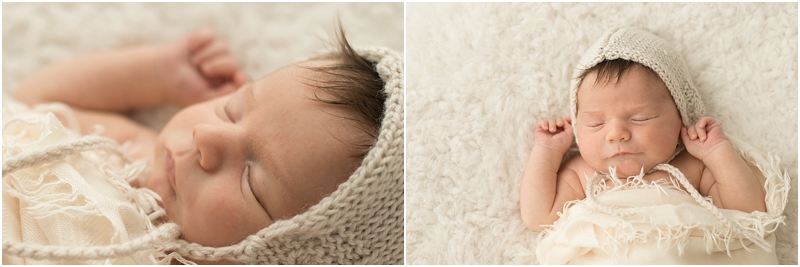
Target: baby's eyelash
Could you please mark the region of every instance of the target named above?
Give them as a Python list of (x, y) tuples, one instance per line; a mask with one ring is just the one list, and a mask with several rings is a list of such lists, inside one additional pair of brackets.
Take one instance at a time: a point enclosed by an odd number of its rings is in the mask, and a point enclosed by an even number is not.
[(246, 181), (250, 189), (251, 193), (253, 196), (262, 207), (266, 209), (266, 207), (257, 196), (254, 191), (253, 188), (252, 183), (250, 178), (251, 178), (249, 165), (246, 165), (244, 170), (243, 177), (244, 179), (248, 179)]
[(637, 121), (641, 122), (642, 121), (647, 121), (655, 118), (658, 116), (652, 116), (654, 117), (650, 117), (636, 118), (632, 119), (633, 121)]

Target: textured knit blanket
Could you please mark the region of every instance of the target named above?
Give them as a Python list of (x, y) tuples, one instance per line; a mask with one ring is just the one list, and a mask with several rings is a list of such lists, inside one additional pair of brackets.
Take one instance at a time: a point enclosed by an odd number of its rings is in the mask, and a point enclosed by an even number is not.
[(670, 43), (684, 59), (709, 115), (720, 121), (726, 134), (738, 137), (762, 152), (775, 154), (780, 160), (779, 167), (788, 173), (791, 186), (784, 214), (786, 224), (779, 226), (775, 233), (778, 263), (797, 265), (797, 199), (798, 3), (421, 3), (406, 3), (407, 66), (406, 241), (407, 264), (536, 264), (537, 232), (525, 228), (519, 212), (520, 181), (533, 145), (533, 126), (541, 119), (568, 116), (570, 107), (569, 96), (571, 76), (579, 59), (604, 31), (614, 27), (633, 26), (653, 33)]

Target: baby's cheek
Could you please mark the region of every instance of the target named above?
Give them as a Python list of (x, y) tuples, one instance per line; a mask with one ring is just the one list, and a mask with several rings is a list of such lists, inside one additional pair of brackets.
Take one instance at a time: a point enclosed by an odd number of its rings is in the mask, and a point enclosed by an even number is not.
[(189, 212), (193, 214), (196, 227), (191, 227), (196, 233), (185, 233), (187, 237), (195, 236), (197, 240), (188, 240), (209, 246), (225, 246), (237, 241), (244, 237), (243, 233), (244, 225), (243, 219), (244, 211), (240, 200), (235, 197), (225, 197), (225, 194), (220, 193), (213, 196), (207, 196), (208, 198), (204, 205), (199, 205)]

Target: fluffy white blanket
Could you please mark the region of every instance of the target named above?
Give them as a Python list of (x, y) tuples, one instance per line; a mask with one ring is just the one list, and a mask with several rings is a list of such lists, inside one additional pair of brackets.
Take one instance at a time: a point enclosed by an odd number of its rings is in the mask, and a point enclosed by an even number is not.
[(737, 3), (686, 4), (660, 3), (591, 3), (437, 4), (407, 3), (407, 64), (406, 255), (408, 264), (536, 264), (537, 232), (526, 229), (519, 216), (519, 182), (533, 143), (533, 125), (538, 119), (568, 115), (569, 104), (568, 88), (574, 65), (589, 46), (609, 27), (631, 25), (651, 31), (671, 43), (686, 61), (710, 116), (720, 120), (726, 132), (739, 137), (760, 151), (776, 153), (791, 179), (789, 202), (785, 210), (786, 224), (776, 230), (776, 251), (780, 264), (797, 264), (797, 3)]

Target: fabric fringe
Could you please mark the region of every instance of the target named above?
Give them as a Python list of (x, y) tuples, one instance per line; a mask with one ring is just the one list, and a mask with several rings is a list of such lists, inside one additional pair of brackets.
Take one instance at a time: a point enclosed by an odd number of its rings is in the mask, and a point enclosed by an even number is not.
[[(765, 236), (774, 232), (780, 224), (785, 224), (783, 216), (772, 216), (765, 212), (752, 212), (748, 216), (732, 222), (745, 231), (762, 238), (762, 240), (749, 240), (732, 229), (720, 223), (713, 226), (685, 225), (658, 225), (650, 219), (651, 228), (645, 231), (635, 230), (633, 224), (623, 219), (627, 217), (646, 215), (648, 211), (644, 208), (636, 207), (617, 207), (613, 208), (600, 203), (594, 198), (600, 194), (635, 189), (654, 189), (659, 196), (666, 196), (672, 193), (688, 194), (679, 184), (671, 174), (668, 180), (664, 178), (652, 181), (643, 180), (645, 174), (643, 170), (637, 175), (621, 179), (617, 175), (616, 168), (610, 167), (608, 173), (596, 173), (591, 177), (584, 175), (587, 179), (586, 199), (569, 201), (564, 206), (563, 212), (558, 214), (561, 219), (545, 227), (536, 240), (540, 242), (546, 237), (559, 229), (561, 225), (571, 217), (576, 215), (600, 212), (621, 218), (615, 226), (603, 229), (610, 242), (601, 245), (601, 250), (616, 259), (620, 257), (621, 249), (625, 246), (638, 243), (644, 243), (650, 240), (656, 241), (659, 246), (664, 245), (678, 250), (679, 255), (683, 255), (690, 236), (698, 236), (697, 231), (701, 232), (706, 244), (706, 252), (710, 253), (715, 250), (726, 251), (727, 255), (731, 258), (731, 243), (735, 241), (739, 242), (745, 250), (752, 251), (746, 246), (746, 241), (755, 242), (762, 241)], [(773, 188), (781, 184), (766, 182), (773, 187), (766, 188), (773, 201), (782, 201), (787, 194)], [(580, 203), (588, 206), (591, 210), (573, 209)], [(776, 157), (771, 157), (770, 166), (774, 166)], [(704, 201), (711, 202), (710, 197), (704, 197)], [(780, 178), (772, 177), (768, 179), (776, 180)], [(789, 191), (787, 186), (781, 190)], [(769, 248), (761, 247), (768, 251)]]
[[(25, 209), (33, 218), (40, 219), (60, 214), (70, 216), (72, 219), (78, 216), (95, 214), (96, 204), (93, 200), (86, 198), (81, 194), (70, 184), (61, 180), (48, 170), (39, 175), (38, 179), (31, 181), (20, 181), (17, 179), (12, 179), (13, 187), (3, 182), (4, 192), (20, 200), (20, 202), (28, 204)], [(51, 192), (65, 191), (56, 188), (68, 187), (68, 193), (53, 193)]]
[[(3, 154), (4, 158), (3, 188), (4, 192), (24, 203), (24, 209), (32, 218), (39, 219), (59, 215), (66, 215), (72, 218), (88, 215), (97, 215), (98, 207), (94, 200), (83, 195), (75, 186), (59, 177), (50, 168), (69, 161), (71, 157), (78, 157), (95, 167), (104, 181), (123, 194), (124, 198), (133, 203), (139, 216), (146, 219), (145, 227), (149, 233), (118, 245), (102, 247), (88, 247), (84, 250), (67, 247), (51, 246), (20, 242), (3, 241), (3, 252), (24, 258), (55, 259), (103, 259), (107, 263), (112, 263), (113, 259), (135, 253), (137, 258), (149, 258), (152, 262), (171, 263), (173, 259), (184, 264), (194, 264), (174, 252), (168, 252), (151, 245), (142, 247), (142, 243), (162, 243), (177, 240), (180, 236), (180, 228), (173, 224), (157, 226), (153, 225), (166, 211), (159, 206), (160, 196), (146, 188), (133, 188), (130, 183), (147, 177), (147, 160), (132, 161), (115, 142), (111, 147), (105, 139), (90, 135), (79, 137), (77, 120), (70, 109), (61, 103), (38, 105), (32, 109), (42, 115), (35, 116), (24, 112), (27, 107), (10, 101), (3, 102), (11, 107), (4, 107), (4, 116), (10, 116), (3, 122)], [(24, 153), (24, 147), (45, 147)], [(68, 124), (64, 125), (53, 113), (59, 113)], [(14, 179), (15, 174), (37, 179)], [(115, 235), (111, 240), (122, 238)], [(60, 147), (70, 147), (66, 151)], [(134, 247), (132, 251), (125, 251)]]

